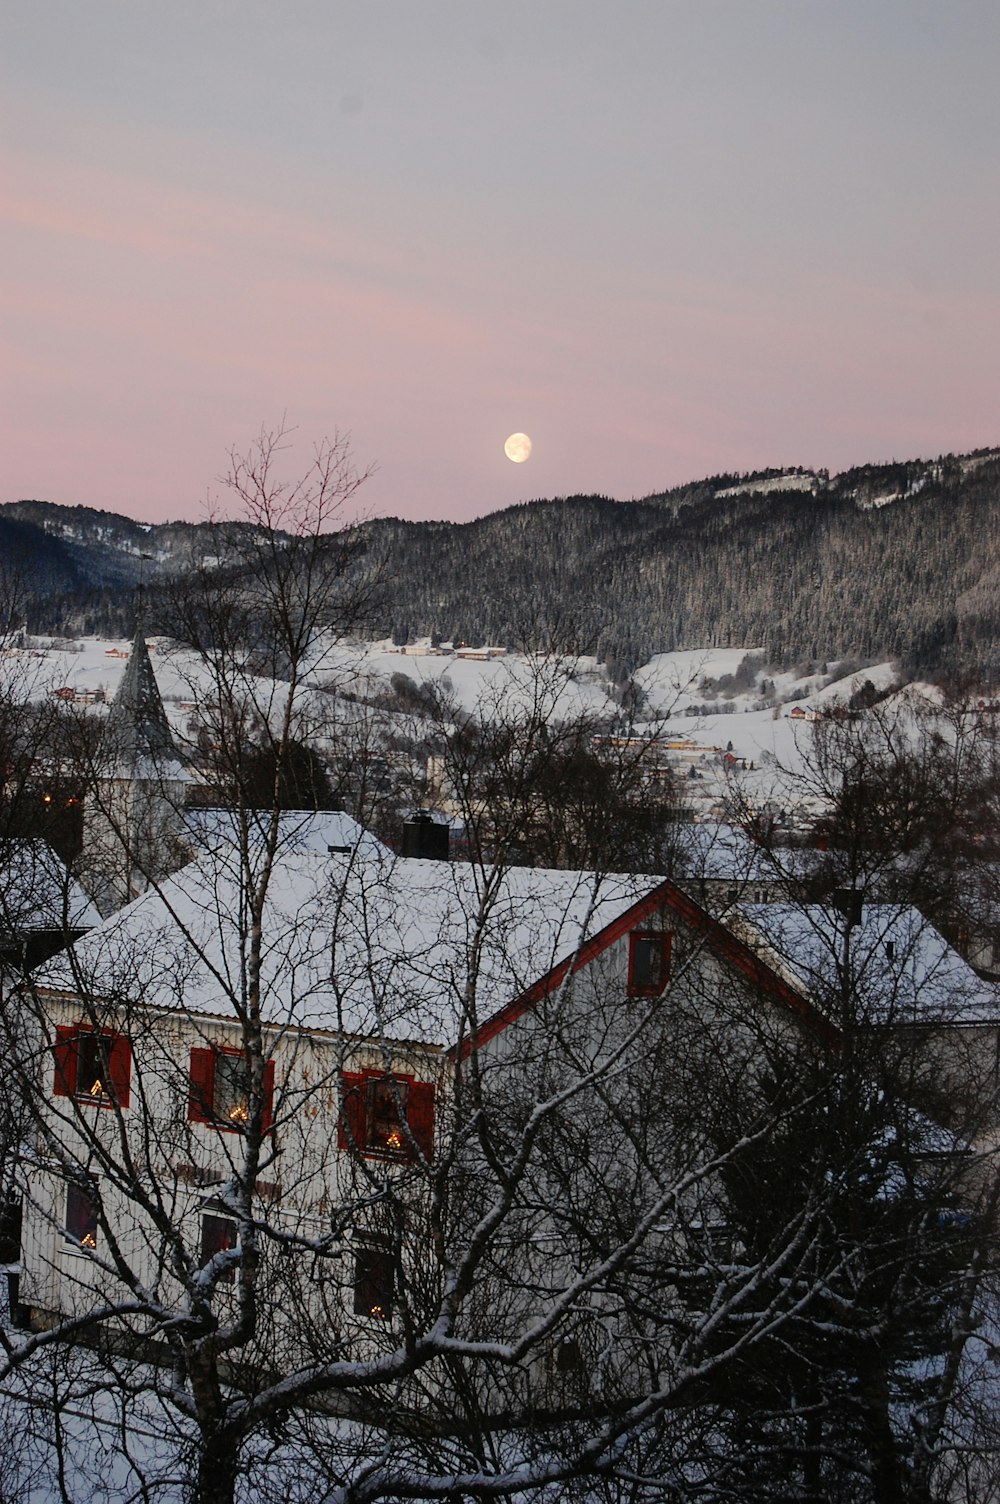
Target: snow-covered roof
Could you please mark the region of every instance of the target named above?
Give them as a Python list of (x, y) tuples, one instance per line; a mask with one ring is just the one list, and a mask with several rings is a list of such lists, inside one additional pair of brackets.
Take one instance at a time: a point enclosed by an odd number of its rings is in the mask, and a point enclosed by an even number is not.
[(881, 904), (863, 906), (859, 923), (851, 924), (837, 906), (743, 905), (732, 926), (739, 935), (833, 1018), (842, 1006), (854, 1021), (875, 1023), (1000, 1022), (1000, 990), (980, 978), (917, 909), (907, 905)]
[[(487, 1019), (659, 885), (656, 878), (517, 868), (486, 875), (472, 864), (426, 861), (358, 847), (349, 855), (290, 849), (280, 852), (263, 915), (262, 1016), (267, 1023), (390, 1039), (453, 1044), (467, 1018), (467, 999), (473, 984), (479, 1019)], [(74, 947), (72, 964), (65, 954), (39, 970), (38, 985), (75, 990), (73, 965), (98, 994), (126, 995), (153, 1007), (231, 1018), (246, 985), (247, 894), (240, 880), (237, 849), (223, 843), (114, 915)]]
[[(388, 848), (371, 832), (343, 811), (286, 810), (279, 813), (278, 845), (282, 851), (309, 852), (324, 856), (333, 852), (348, 853), (360, 849), (370, 854), (390, 855)], [(185, 824), (197, 849), (211, 849), (222, 843), (232, 844), (241, 838), (244, 821), (249, 842), (257, 844), (268, 836), (274, 815), (270, 810), (238, 810), (227, 808), (190, 808), (185, 813)]]
[(100, 924), (100, 915), (81, 887), (45, 840), (11, 840), (0, 852), (0, 928), (7, 931), (30, 932), (46, 930), (85, 929)]
[(766, 851), (755, 843), (740, 828), (727, 824), (704, 823), (685, 826), (679, 850), (684, 874), (689, 878), (740, 883), (768, 880), (780, 876), (780, 869)]

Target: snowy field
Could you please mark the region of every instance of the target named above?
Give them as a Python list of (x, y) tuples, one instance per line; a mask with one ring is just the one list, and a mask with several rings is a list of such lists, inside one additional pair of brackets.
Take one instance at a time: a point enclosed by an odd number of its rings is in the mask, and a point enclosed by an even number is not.
[[(647, 697), (643, 713), (649, 732), (693, 741), (706, 754), (698, 802), (707, 808), (726, 791), (717, 763), (726, 750), (748, 769), (740, 774), (755, 801), (783, 803), (780, 769), (801, 773), (810, 741), (810, 723), (792, 710), (806, 713), (849, 697), (867, 679), (879, 690), (895, 683), (895, 669), (888, 663), (866, 667), (827, 686), (819, 674), (800, 679), (789, 673), (766, 673), (776, 701), (761, 709), (761, 672), (747, 691), (721, 696), (711, 682), (736, 673), (750, 649), (688, 650), (658, 655), (636, 672), (635, 681)], [(362, 700), (387, 690), (394, 675), (404, 675), (415, 684), (439, 684), (462, 710), (487, 716), (501, 700), (508, 712), (517, 705), (542, 707), (551, 716), (611, 713), (615, 708), (603, 668), (594, 658), (584, 657), (558, 664), (509, 653), (486, 659), (462, 657), (451, 651), (431, 652), (427, 643), (403, 653), (389, 641), (330, 645), (318, 653), (305, 682), (315, 690), (337, 690)], [(116, 693), (127, 659), (130, 642), (87, 639), (55, 646), (42, 639), (29, 649), (8, 653), (0, 662), (4, 683), (20, 696), (42, 700), (60, 691), (96, 701), (91, 712), (101, 717)], [(208, 669), (195, 656), (157, 638), (149, 638), (152, 661), (168, 715), (181, 742), (189, 734), (188, 723), (198, 703), (212, 696)], [(252, 682), (259, 707), (277, 713), (286, 693), (281, 683), (259, 677)], [(726, 705), (726, 714), (690, 715), (689, 706), (708, 703)], [(326, 719), (332, 702), (324, 695), (315, 702)], [(356, 713), (352, 701), (339, 701), (339, 715)]]

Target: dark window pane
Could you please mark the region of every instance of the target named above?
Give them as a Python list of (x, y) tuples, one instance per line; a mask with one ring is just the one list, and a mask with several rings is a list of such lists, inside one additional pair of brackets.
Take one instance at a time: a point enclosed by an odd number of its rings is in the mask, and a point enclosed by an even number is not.
[(632, 986), (641, 989), (651, 989), (658, 988), (663, 978), (664, 943), (661, 937), (637, 936), (633, 939), (632, 962)]
[[(237, 1231), (235, 1222), (229, 1218), (205, 1213), (202, 1218), (201, 1235), (201, 1262), (205, 1264), (218, 1253), (234, 1248), (237, 1241)], [(230, 1268), (219, 1277), (230, 1282), (234, 1279), (234, 1271)]]
[(106, 1038), (96, 1031), (86, 1031), (78, 1036), (76, 1090), (78, 1095), (92, 1097), (96, 1099), (111, 1096), (111, 1091)]
[(85, 1192), (74, 1186), (70, 1186), (67, 1191), (66, 1214), (66, 1231), (71, 1240), (82, 1247), (92, 1249), (97, 1248), (97, 1232), (98, 1226), (97, 1209)]
[(396, 1081), (390, 1077), (368, 1081), (366, 1106), (367, 1132), (367, 1147), (404, 1155), (411, 1145), (405, 1130), (408, 1092), (408, 1083)]
[(219, 1052), (215, 1060), (214, 1083), (214, 1114), (219, 1120), (238, 1126), (246, 1125), (249, 1116), (246, 1061), (243, 1056)]
[(394, 1290), (394, 1263), (391, 1253), (385, 1249), (370, 1247), (359, 1249), (355, 1257), (354, 1313), (385, 1320), (391, 1319)]

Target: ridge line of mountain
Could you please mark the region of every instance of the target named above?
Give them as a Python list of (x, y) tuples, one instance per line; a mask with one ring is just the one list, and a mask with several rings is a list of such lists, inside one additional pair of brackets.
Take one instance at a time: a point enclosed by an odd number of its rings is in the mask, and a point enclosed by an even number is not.
[[(835, 476), (799, 467), (714, 476), (628, 502), (589, 495), (529, 500), (465, 522), (413, 521), (387, 516), (360, 524), (361, 541), (384, 562), (387, 584), (370, 625), (374, 636), (391, 635), (400, 643), (421, 636), (539, 648), (558, 637), (596, 655), (621, 679), (654, 654), (684, 647), (765, 645), (770, 663), (851, 656), (898, 659), (908, 672), (996, 676), (1000, 669), (1000, 449), (982, 449), (963, 455), (860, 466)], [(216, 555), (219, 533), (209, 522), (141, 523), (120, 514), (47, 502), (23, 501), (0, 505), (0, 552), (8, 584), (15, 575), (34, 629), (77, 633), (129, 631), (141, 574), (154, 601), (157, 585)]]

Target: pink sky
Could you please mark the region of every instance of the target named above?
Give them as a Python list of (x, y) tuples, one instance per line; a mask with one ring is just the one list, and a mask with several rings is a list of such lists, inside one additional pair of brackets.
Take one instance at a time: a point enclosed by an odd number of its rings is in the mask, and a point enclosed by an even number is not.
[[(954, 9), (908, 0), (811, 8), (790, 0), (655, 0), (618, 9), (585, 0), (489, 4), (291, 1), (287, 7), (178, 0), (168, 8), (13, 0), (0, 21), (3, 91), (4, 501), (26, 496), (103, 507), (151, 520), (198, 515), (229, 450), (286, 413), (304, 442), (349, 429), (359, 464), (379, 467), (363, 494), (366, 511), (460, 519), (531, 497), (597, 491), (625, 498), (719, 471), (789, 462), (828, 467), (997, 444), (1000, 306), (995, 250), (1000, 241), (1000, 19), (991, 2)], [(531, 434), (535, 453), (523, 467), (505, 460), (502, 441), (515, 429)]]

